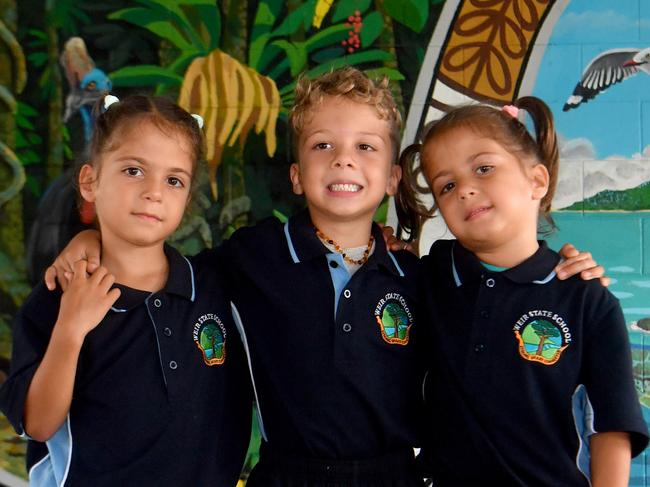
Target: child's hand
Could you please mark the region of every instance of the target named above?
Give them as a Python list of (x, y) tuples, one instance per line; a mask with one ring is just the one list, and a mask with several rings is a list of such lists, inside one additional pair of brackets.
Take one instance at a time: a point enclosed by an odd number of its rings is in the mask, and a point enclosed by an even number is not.
[(85, 230), (76, 235), (68, 244), (59, 255), (51, 266), (47, 268), (44, 278), (46, 286), (49, 290), (55, 289), (57, 279), (64, 292), (67, 288), (71, 279), (75, 262), (82, 260), (87, 261), (87, 271), (91, 273), (100, 266), (101, 238), (99, 231), (93, 230)]
[(579, 273), (582, 280), (588, 280), (598, 278), (603, 286), (607, 287), (610, 282), (610, 278), (604, 276), (604, 267), (597, 264), (589, 252), (580, 252), (571, 244), (566, 243), (561, 249), (559, 253), (565, 260), (556, 266), (555, 270), (559, 279), (563, 280)]
[(402, 250), (407, 250), (417, 255), (411, 243), (400, 240), (394, 235), (394, 231), (393, 227), (380, 225), (384, 239), (385, 243), (389, 250), (395, 251)]
[(67, 289), (62, 295), (60, 311), (55, 328), (58, 332), (80, 344), (87, 334), (99, 324), (111, 307), (120, 296), (120, 290), (116, 288), (110, 289), (115, 280), (113, 275), (108, 273), (106, 268), (100, 267), (90, 275), (86, 274), (87, 264), (85, 260), (75, 262), (73, 274)]

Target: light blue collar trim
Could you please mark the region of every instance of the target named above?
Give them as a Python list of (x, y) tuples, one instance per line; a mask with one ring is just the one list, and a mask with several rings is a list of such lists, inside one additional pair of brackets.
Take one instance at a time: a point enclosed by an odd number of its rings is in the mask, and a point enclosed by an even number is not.
[(192, 284), (192, 288), (191, 301), (194, 302), (195, 300), (195, 282), (193, 268), (190, 262), (185, 256), (181, 255), (183, 258), (187, 263), (190, 270), (191, 280)]
[(300, 261), (295, 250), (289, 231), (289, 222), (287, 221), (284, 225), (284, 231), (289, 249), (289, 251), (294, 263), (300, 263)]
[(541, 280), (537, 280), (531, 281), (535, 284), (545, 284), (549, 282), (555, 278), (556, 276), (556, 272), (553, 270), (548, 276)]
[(455, 263), (454, 252), (453, 253), (454, 246), (452, 244), (451, 251), (451, 255), (452, 271), (455, 283), (457, 287), (461, 287), (462, 283), (458, 274)]
[(268, 442), (268, 437), (265, 429), (264, 422), (262, 418), (261, 408), (252, 367), (251, 356), (245, 330), (238, 310), (233, 302), (231, 304), (232, 316), (241, 339), (245, 351), (254, 394), (255, 402), (257, 406), (255, 410), (261, 435), (264, 440)]
[(399, 265), (396, 259), (392, 253), (391, 251), (387, 251), (389, 257), (390, 257), (399, 273), (400, 277), (404, 277), (405, 274), (404, 273), (402, 269)]

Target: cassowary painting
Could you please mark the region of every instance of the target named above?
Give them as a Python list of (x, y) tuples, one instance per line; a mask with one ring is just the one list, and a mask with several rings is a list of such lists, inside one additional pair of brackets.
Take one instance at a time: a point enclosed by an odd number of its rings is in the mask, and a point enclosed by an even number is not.
[[(75, 186), (73, 182), (75, 172), (74, 167), (70, 167), (50, 184), (40, 201), (38, 214), (33, 224), (27, 246), (27, 263), (29, 281), (33, 284), (39, 281), (44, 270), (73, 236), (92, 222), (94, 215), (91, 207), (78, 207)], [(85, 42), (80, 37), (73, 37), (66, 42), (60, 61), (69, 84), (69, 93), (66, 99), (66, 106), (63, 118), (66, 123), (78, 113), (83, 123), (85, 146), (89, 142), (92, 135), (94, 121), (93, 108), (97, 100), (109, 92), (112, 86), (111, 81), (104, 72), (96, 67), (86, 48)]]

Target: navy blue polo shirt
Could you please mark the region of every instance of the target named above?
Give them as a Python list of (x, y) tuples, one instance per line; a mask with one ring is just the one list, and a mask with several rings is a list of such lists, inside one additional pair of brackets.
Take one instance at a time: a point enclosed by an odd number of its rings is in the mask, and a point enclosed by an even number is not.
[(284, 224), (273, 218), (252, 227), (238, 230), (223, 246), (232, 272), (233, 311), (247, 350), (261, 422), (263, 438), (276, 453), (327, 459), (365, 459), (418, 445), (422, 374), (423, 367), (417, 360), (416, 278), (418, 259), (407, 252), (387, 252), (379, 227), (373, 226), (375, 250), (366, 263), (350, 278), (340, 254), (330, 252), (317, 237), (307, 211), (302, 211)]
[[(249, 439), (252, 409), (248, 373), (239, 335), (232, 322), (229, 299), (225, 295), (223, 274), (216, 266), (214, 254), (204, 253), (191, 262), (167, 245), (165, 250), (169, 263), (169, 280), (161, 291), (151, 293), (120, 286), (122, 295), (100, 324), (87, 335), (80, 354), (71, 408), (65, 423), (47, 444), (28, 441), (28, 465), (31, 480), (42, 479), (55, 472), (56, 485), (110, 486), (121, 485), (235, 485), (240, 473)], [(10, 376), (0, 391), (0, 406), (19, 434), (23, 433), (22, 423), (25, 398), (32, 378), (45, 352), (59, 310), (60, 292), (50, 292), (41, 284), (32, 292), (15, 318), (13, 332), (13, 352)]]
[(633, 456), (638, 454), (646, 447), (648, 432), (641, 413), (633, 381), (629, 340), (622, 313), (616, 298), (596, 281), (584, 281), (577, 277), (562, 281), (555, 277), (554, 269), (560, 258), (542, 242), (538, 251), (523, 263), (504, 272), (491, 272), (470, 252), (455, 241), (437, 241), (423, 260), (422, 287), (424, 312), (429, 323), (430, 370), (424, 385), (430, 443), (419, 458), (436, 486), (508, 485), (587, 486), (589, 473), (588, 436), (594, 432), (625, 431), (631, 434)]

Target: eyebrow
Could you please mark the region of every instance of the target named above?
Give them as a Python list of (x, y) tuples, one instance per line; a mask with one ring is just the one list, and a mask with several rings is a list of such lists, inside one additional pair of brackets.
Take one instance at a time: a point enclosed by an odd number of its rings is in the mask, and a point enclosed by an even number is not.
[(450, 171), (441, 171), (437, 173), (436, 173), (434, 177), (431, 180), (432, 185), (437, 179), (441, 178), (450, 174)]
[[(304, 134), (305, 139), (315, 136), (332, 136), (332, 131), (325, 129), (326, 130), (320, 129), (309, 133)], [(383, 137), (379, 133), (375, 132), (354, 132), (355, 135), (364, 136), (373, 136), (379, 138), (383, 140)]]
[[(496, 153), (497, 152), (484, 151), (482, 152), (477, 152), (476, 154), (472, 154), (467, 162), (470, 163), (474, 162), (477, 159), (482, 156), (491, 155), (495, 155)], [(450, 171), (441, 171), (435, 174), (435, 176), (431, 178), (431, 183), (435, 182), (435, 180), (444, 176), (446, 176), (452, 172)]]
[[(126, 155), (117, 159), (118, 162), (126, 161), (131, 160), (138, 162), (145, 166), (149, 165), (148, 161), (139, 157)], [(184, 169), (179, 167), (173, 167), (169, 169), (169, 172), (176, 174), (181, 173), (186, 175), (190, 178), (192, 177), (191, 173)]]

